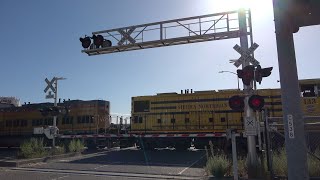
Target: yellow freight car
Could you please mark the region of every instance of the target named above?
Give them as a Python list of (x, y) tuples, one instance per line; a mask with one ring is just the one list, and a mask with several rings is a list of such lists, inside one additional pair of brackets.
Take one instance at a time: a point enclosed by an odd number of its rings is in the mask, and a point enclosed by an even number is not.
[[(57, 124), (60, 134), (94, 134), (105, 131), (105, 128), (109, 128), (110, 124), (109, 119), (109, 112), (110, 104), (108, 101), (98, 100), (85, 101), (77, 100), (72, 100), (58, 103), (58, 106), (68, 107), (70, 111), (67, 115), (59, 115), (57, 119)], [(53, 106), (53, 103), (40, 103), (38, 104), (26, 104), (20, 107), (0, 108), (0, 146), (19, 146), (21, 141), (32, 136), (34, 128), (39, 127), (53, 126), (53, 116), (43, 116), (38, 110), (44, 107)]]

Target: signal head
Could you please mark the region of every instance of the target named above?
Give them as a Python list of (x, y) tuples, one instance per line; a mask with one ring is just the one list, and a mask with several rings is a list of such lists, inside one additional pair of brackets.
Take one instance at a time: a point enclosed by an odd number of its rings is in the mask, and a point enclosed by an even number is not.
[(44, 117), (49, 115), (48, 109), (45, 107), (40, 109), (39, 110), (42, 116), (44, 116)]
[(82, 47), (85, 48), (89, 48), (90, 44), (91, 44), (91, 40), (90, 37), (86, 36), (83, 38), (81, 36), (80, 40), (82, 44)]
[(102, 46), (103, 47), (111, 47), (112, 46), (112, 42), (109, 40), (104, 40)]
[(267, 67), (269, 68), (265, 68), (261, 69), (262, 75), (262, 77), (267, 77), (271, 75), (271, 70), (272, 72), (273, 67)]
[(248, 86), (252, 83), (251, 82), (254, 78), (254, 66), (250, 65), (245, 67), (241, 70), (237, 70), (238, 77), (242, 79), (243, 83), (244, 84)]
[(68, 106), (64, 106), (66, 107), (62, 107), (61, 110), (61, 114), (65, 115), (69, 115), (68, 114), (70, 111), (70, 107)]
[(242, 111), (244, 108), (244, 98), (240, 96), (236, 96), (238, 95), (234, 96), (233, 95), (230, 99), (229, 97), (229, 107), (233, 110), (238, 111)]
[(253, 95), (249, 98), (248, 102), (249, 106), (255, 111), (261, 111), (264, 106), (265, 102), (263, 97), (258, 95)]
[(271, 70), (272, 72), (273, 67), (263, 68), (262, 69), (260, 65), (258, 65), (255, 71), (255, 79), (260, 85), (263, 77), (267, 77), (271, 75)]
[(104, 39), (105, 38), (101, 35), (93, 35), (92, 37), (94, 45), (96, 45), (97, 49), (98, 48), (103, 45)]
[(52, 117), (53, 116), (55, 116), (59, 115), (60, 111), (59, 107), (54, 107), (56, 106), (50, 108), (51, 112)]

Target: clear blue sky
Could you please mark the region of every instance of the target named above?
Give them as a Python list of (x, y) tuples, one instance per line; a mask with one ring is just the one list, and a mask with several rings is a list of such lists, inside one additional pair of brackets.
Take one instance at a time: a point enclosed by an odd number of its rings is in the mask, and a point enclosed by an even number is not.
[[(102, 99), (111, 101), (111, 112), (130, 114), (131, 96), (152, 95), (162, 92), (178, 92), (182, 89), (207, 90), (237, 88), (237, 79), (235, 75), (227, 73), (219, 74), (220, 70), (236, 71), (236, 67), (229, 63), (229, 59), (239, 58), (238, 53), (234, 51), (232, 47), (239, 43), (239, 39), (217, 41), (136, 51), (89, 57), (81, 52), (80, 36), (96, 31), (152, 22), (207, 14), (233, 10), (236, 3), (226, 0), (90, 0), (57, 0), (53, 1), (45, 0), (2, 0), (0, 5), (1, 41), (0, 45), (1, 59), (1, 68), (0, 75), (1, 81), (0, 96), (14, 96), (20, 98), (22, 103), (27, 102), (35, 103), (47, 101), (43, 91), (46, 85), (43, 79), (58, 76), (67, 77), (67, 80), (59, 81), (59, 98), (88, 100), (95, 99)], [(279, 78), (277, 57), (272, 8), (272, 0), (253, 0), (256, 5), (252, 9), (254, 41), (260, 45), (255, 55), (263, 67), (274, 66), (272, 76), (264, 79), (259, 88), (273, 88), (281, 86), (276, 82)], [(299, 78), (320, 78), (319, 68), (320, 64), (319, 54), (320, 26), (313, 27), (303, 28), (295, 36), (295, 43), (297, 58)]]

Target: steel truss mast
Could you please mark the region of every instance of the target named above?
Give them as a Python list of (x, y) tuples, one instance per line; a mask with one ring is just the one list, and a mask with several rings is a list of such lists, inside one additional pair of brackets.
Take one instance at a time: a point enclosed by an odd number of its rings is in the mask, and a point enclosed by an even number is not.
[(90, 56), (93, 55), (106, 54), (127, 51), (168, 46), (201, 42), (225, 39), (236, 38), (249, 34), (252, 40), (252, 32), (250, 10), (246, 10), (247, 32), (241, 32), (239, 26), (238, 11), (232, 11), (220, 13), (184, 18), (158, 22), (113, 29), (99, 31), (91, 33), (94, 35), (101, 35), (104, 39), (109, 41), (108, 45), (96, 46), (92, 43), (88, 48), (84, 48), (82, 52), (86, 53)]

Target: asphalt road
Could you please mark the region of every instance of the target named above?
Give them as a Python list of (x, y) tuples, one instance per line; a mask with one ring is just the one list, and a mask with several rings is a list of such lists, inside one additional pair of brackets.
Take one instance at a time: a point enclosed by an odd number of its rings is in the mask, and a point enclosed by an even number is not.
[(17, 154), (18, 150), (17, 148), (0, 148), (0, 161), (3, 161), (16, 159)]
[(0, 170), (0, 179), (12, 180), (10, 179), (27, 180), (47, 179), (54, 180), (81, 180), (120, 179), (203, 179), (205, 176), (204, 165), (206, 157), (205, 156), (205, 151), (201, 150), (177, 151), (170, 149), (165, 149), (150, 151), (144, 151), (133, 148), (128, 148), (126, 149), (117, 149), (107, 152), (101, 152), (97, 154), (90, 154), (80, 157), (76, 157), (57, 160), (53, 162), (31, 164), (17, 168), (7, 168)]

